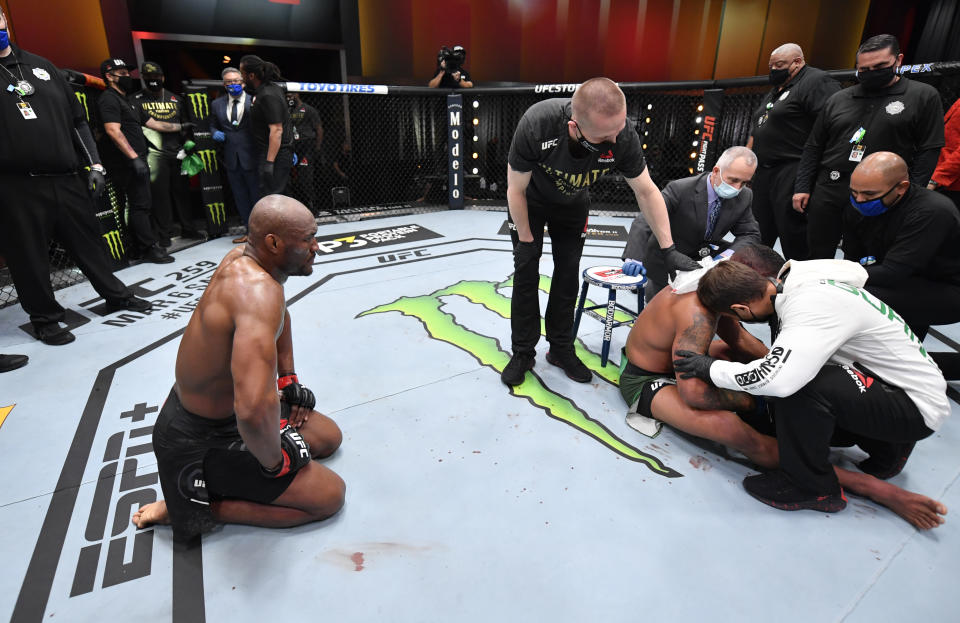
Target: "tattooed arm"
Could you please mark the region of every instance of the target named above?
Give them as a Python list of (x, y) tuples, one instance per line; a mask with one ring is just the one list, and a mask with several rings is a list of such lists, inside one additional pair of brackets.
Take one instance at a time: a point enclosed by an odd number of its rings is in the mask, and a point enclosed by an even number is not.
[(765, 357), (768, 352), (767, 346), (761, 341), (746, 330), (739, 322), (728, 316), (721, 316), (718, 321), (717, 328), (717, 336), (731, 349), (732, 359), (744, 363)]
[[(754, 399), (749, 394), (716, 388), (697, 378), (685, 379), (677, 377), (677, 387), (681, 397), (690, 407), (702, 410), (717, 410), (746, 411), (754, 408)], [(676, 334), (673, 345), (673, 354), (680, 350), (687, 350), (699, 353), (707, 353), (716, 328), (718, 320), (716, 316), (697, 302), (689, 308), (691, 313), (684, 319), (677, 321)]]

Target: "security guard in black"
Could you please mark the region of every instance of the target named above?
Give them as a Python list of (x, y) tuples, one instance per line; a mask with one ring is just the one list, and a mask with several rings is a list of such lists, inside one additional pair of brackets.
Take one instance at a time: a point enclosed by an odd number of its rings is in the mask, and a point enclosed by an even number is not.
[(902, 157), (909, 167), (911, 184), (925, 187), (935, 167), (939, 150), (944, 144), (943, 108), (937, 91), (931, 86), (901, 76), (892, 85), (875, 90), (867, 90), (860, 84), (843, 89), (828, 100), (816, 122), (805, 146), (797, 176), (794, 192), (798, 194), (812, 194), (808, 208), (808, 239), (811, 259), (832, 258), (841, 235), (843, 209), (849, 209), (847, 197), (850, 174), (865, 155), (881, 151), (893, 152)]
[[(49, 243), (53, 236), (65, 248), (100, 295), (113, 307), (132, 309), (141, 304), (149, 308), (149, 303), (135, 298), (122, 282), (114, 276), (103, 246), (90, 193), (99, 196), (104, 187), (104, 169), (87, 121), (87, 112), (58, 69), (48, 60), (8, 44), (0, 52), (0, 182), (3, 192), (0, 201), (0, 255), (4, 256), (24, 311), (28, 314), (36, 337), (48, 344), (59, 345), (73, 341), (73, 334), (58, 325), (65, 319), (65, 309), (56, 302), (50, 280)], [(5, 17), (0, 13), (0, 28), (5, 28)]]

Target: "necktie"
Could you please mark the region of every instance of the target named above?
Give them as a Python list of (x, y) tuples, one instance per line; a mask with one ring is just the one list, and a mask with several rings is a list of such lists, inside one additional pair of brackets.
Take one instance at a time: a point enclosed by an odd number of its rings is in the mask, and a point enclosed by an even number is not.
[(709, 208), (705, 236), (705, 240), (710, 240), (713, 234), (716, 225), (717, 219), (721, 205), (721, 200), (718, 196)]
[(238, 109), (239, 99), (233, 99), (230, 117), (230, 123), (236, 124), (238, 119)]

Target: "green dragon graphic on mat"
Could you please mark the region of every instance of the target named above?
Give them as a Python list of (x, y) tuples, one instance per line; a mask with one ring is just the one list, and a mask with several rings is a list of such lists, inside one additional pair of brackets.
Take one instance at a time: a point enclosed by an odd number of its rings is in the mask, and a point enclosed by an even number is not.
[[(503, 282), (463, 281), (422, 296), (406, 296), (360, 313), (357, 318), (373, 314), (396, 312), (418, 319), (433, 339), (448, 343), (470, 354), (483, 365), (501, 373), (510, 358), (497, 339), (474, 331), (459, 323), (453, 315), (442, 310), (442, 296), (460, 296), (493, 312), (506, 320), (510, 319), (510, 299), (497, 290), (512, 285), (512, 278)], [(509, 389), (512, 394), (526, 399), (555, 419), (564, 422), (590, 436), (625, 458), (642, 463), (655, 473), (667, 477), (678, 477), (683, 475), (664, 465), (659, 459), (642, 451), (618, 437), (601, 423), (593, 419), (570, 399), (553, 391), (535, 374), (528, 372), (524, 382)], [(619, 371), (615, 366), (600, 367), (600, 356), (586, 349), (578, 338), (575, 345), (578, 355), (590, 369), (602, 379), (614, 385), (618, 383)], [(549, 291), (550, 277), (540, 276), (540, 289)]]

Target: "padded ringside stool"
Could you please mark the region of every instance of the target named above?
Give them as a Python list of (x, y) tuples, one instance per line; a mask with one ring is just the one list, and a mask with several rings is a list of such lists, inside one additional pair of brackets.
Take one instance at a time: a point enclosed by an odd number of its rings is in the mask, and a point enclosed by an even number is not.
[[(601, 365), (606, 366), (608, 359), (613, 328), (630, 323), (644, 309), (644, 287), (647, 280), (643, 274), (635, 277), (624, 274), (619, 266), (595, 266), (584, 270), (582, 274), (583, 282), (575, 317), (575, 321), (573, 329), (573, 338), (576, 339), (582, 314), (586, 311), (604, 323), (604, 332), (601, 356)], [(608, 290), (608, 301), (604, 304), (585, 306), (589, 285), (599, 286)], [(615, 301), (619, 290), (625, 290), (636, 291), (638, 298), (638, 308), (635, 312)], [(614, 316), (617, 308), (631, 316), (631, 321), (615, 321)], [(606, 308), (606, 315), (602, 316), (594, 311), (600, 308)]]

